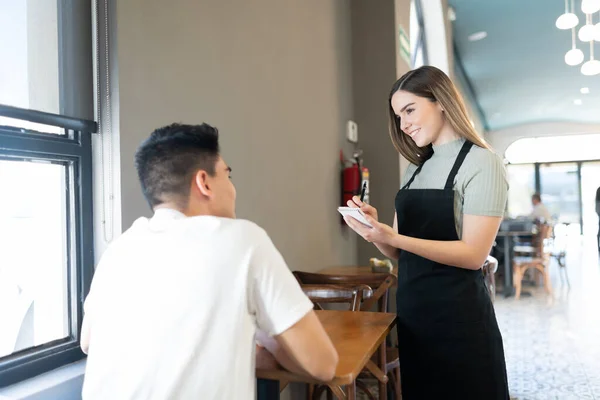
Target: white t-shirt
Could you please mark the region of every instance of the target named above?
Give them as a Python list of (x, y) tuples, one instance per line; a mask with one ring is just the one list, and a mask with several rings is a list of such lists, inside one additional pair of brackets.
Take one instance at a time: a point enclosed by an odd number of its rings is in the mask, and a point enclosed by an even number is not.
[(531, 215), (532, 218), (537, 219), (542, 219), (546, 222), (550, 222), (552, 218), (550, 213), (546, 206), (542, 203), (538, 203), (538, 204), (534, 206)]
[(152, 219), (141, 218), (108, 248), (96, 270), (84, 308), (90, 327), (90, 339), (83, 395), (84, 400), (153, 399), (255, 399), (255, 333), (258, 328), (270, 335), (278, 335), (292, 326), (312, 309), (312, 303), (304, 294), (281, 256), (264, 230), (249, 221), (206, 216), (188, 217), (174, 210), (159, 209)]

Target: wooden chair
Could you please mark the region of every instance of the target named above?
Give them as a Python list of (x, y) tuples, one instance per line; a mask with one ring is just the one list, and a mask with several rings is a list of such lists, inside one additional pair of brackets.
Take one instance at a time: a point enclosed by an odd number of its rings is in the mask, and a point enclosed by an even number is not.
[[(566, 250), (560, 240), (556, 240), (555, 227), (557, 225), (548, 225), (550, 232), (548, 236), (546, 245), (549, 250), (550, 258), (556, 259), (559, 269), (559, 275), (563, 284), (566, 279), (567, 286), (570, 287), (570, 283), (567, 270), (566, 269)], [(532, 256), (537, 253), (537, 249), (534, 244), (536, 239), (534, 237), (534, 242), (529, 245), (522, 245), (514, 246), (513, 250), (515, 255)], [(540, 224), (537, 224), (539, 232), (540, 229)]]
[[(372, 294), (363, 292), (363, 299), (361, 310), (365, 311), (370, 309), (377, 304), (377, 312), (387, 312), (387, 308), (390, 288), (396, 285), (397, 277), (390, 273), (370, 273), (359, 275), (336, 275), (312, 273), (299, 271), (294, 271), (293, 274), (301, 285), (308, 284), (331, 284), (349, 287), (365, 284), (372, 288)], [(385, 342), (381, 346), (378, 353), (367, 363), (366, 368), (357, 379), (357, 387), (363, 391), (370, 399), (376, 399), (361, 379), (374, 376), (378, 381), (380, 399), (387, 399), (387, 384), (390, 380), (397, 399), (401, 399), (399, 354), (397, 348), (388, 347)]]
[(387, 307), (389, 295), (389, 290), (392, 286), (396, 285), (397, 279), (395, 275), (386, 273), (371, 273), (359, 275), (335, 275), (314, 273), (299, 271), (294, 271), (293, 273), (297, 280), (302, 285), (310, 284), (323, 285), (332, 285), (356, 287), (358, 285), (367, 285), (374, 290), (369, 298), (364, 292), (363, 295), (363, 301), (360, 310), (365, 311), (371, 309), (378, 302), (378, 312), (387, 312)]
[(368, 297), (372, 296), (372, 289), (367, 285), (358, 285), (353, 287), (325, 284), (301, 284), (301, 287), (304, 292), (314, 304), (314, 309), (319, 310), (323, 310), (322, 304), (348, 304), (350, 311), (360, 311), (363, 296)]
[(556, 224), (551, 226), (551, 232), (549, 240), (550, 254), (551, 258), (555, 258), (559, 267), (559, 274), (561, 279), (561, 283), (564, 282), (563, 275), (566, 280), (567, 286), (571, 287), (570, 284), (567, 270), (566, 269), (566, 250), (565, 245), (562, 240), (557, 240), (555, 229)]
[[(327, 284), (302, 284), (300, 281), (300, 286), (309, 299), (313, 302), (315, 310), (323, 310), (322, 304), (347, 304), (350, 311), (359, 311), (360, 309), (363, 296), (371, 297), (373, 292), (369, 286), (365, 285), (357, 285), (352, 287)], [(332, 391), (327, 393), (329, 399), (332, 393), (341, 398), (345, 398), (339, 387), (334, 387), (319, 385), (308, 384), (307, 399), (311, 400), (320, 398), (322, 392), (328, 388)]]
[[(539, 227), (538, 232), (533, 239), (533, 251), (531, 255), (525, 256), (516, 256), (513, 260), (513, 278), (516, 291), (515, 296), (516, 300), (520, 298), (523, 278), (527, 270), (532, 269), (536, 270), (542, 275), (545, 289), (547, 293), (551, 294), (552, 290), (549, 272), (550, 256), (550, 251), (546, 245), (547, 240), (550, 236), (551, 226), (542, 223)], [(524, 254), (521, 250), (519, 253)]]

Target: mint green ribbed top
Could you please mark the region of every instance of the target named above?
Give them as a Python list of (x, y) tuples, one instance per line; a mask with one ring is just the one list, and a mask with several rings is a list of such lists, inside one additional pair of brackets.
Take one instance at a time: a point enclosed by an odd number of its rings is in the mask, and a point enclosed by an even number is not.
[[(501, 158), (490, 150), (473, 145), (466, 157), (456, 176), (454, 181), (455, 199), (454, 204), (456, 227), (458, 236), (462, 238), (462, 222), (464, 214), (486, 216), (503, 217), (506, 208), (508, 192), (508, 185), (505, 168)], [(443, 189), (449, 174), (465, 139), (462, 138), (439, 146), (433, 146), (434, 154), (425, 164), (408, 189)], [(414, 164), (409, 164), (402, 180), (402, 188), (407, 183), (417, 168)]]

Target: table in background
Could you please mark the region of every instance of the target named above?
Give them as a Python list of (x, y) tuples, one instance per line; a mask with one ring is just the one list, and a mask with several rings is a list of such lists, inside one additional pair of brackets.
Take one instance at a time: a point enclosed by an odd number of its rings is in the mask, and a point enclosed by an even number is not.
[(514, 253), (513, 251), (514, 239), (516, 237), (532, 237), (532, 231), (499, 231), (497, 235), (499, 237), (503, 237), (503, 248), (504, 258), (503, 262), (504, 266), (504, 296), (509, 297), (514, 295), (515, 291), (513, 284), (512, 262)]

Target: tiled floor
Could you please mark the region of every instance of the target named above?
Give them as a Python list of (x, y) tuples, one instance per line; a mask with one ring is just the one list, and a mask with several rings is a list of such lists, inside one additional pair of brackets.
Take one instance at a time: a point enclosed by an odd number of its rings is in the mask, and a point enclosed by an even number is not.
[(571, 287), (561, 282), (557, 265), (553, 263), (551, 267), (554, 296), (547, 296), (541, 288), (524, 288), (532, 293), (532, 297), (523, 297), (519, 300), (497, 296), (495, 305), (498, 321), (503, 335), (511, 396), (520, 400), (541, 399), (545, 400), (600, 399), (600, 265), (594, 237), (582, 239), (576, 236), (568, 241), (567, 266)]

